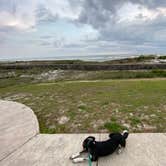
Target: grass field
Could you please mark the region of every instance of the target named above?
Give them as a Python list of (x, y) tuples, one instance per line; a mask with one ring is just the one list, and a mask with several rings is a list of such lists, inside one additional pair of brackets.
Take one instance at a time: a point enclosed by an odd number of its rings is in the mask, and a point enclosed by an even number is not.
[(25, 83), (20, 85), (15, 82), (6, 86), (2, 83), (5, 86), (0, 86), (0, 98), (3, 99), (17, 101), (25, 104), (32, 108), (37, 116), (40, 124), (40, 129), (42, 133), (60, 133), (97, 132), (120, 131), (127, 128), (132, 132), (166, 132), (166, 79), (133, 79), (129, 80), (126, 79), (122, 80), (113, 80), (91, 81), (63, 81), (47, 83)]

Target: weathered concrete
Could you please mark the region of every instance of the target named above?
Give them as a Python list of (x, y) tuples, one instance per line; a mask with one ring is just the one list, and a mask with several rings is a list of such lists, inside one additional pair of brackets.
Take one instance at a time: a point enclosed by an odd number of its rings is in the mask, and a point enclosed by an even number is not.
[[(74, 152), (74, 154), (82, 150), (82, 140), (88, 136), (90, 135), (86, 134), (51, 134), (53, 135), (45, 134), (40, 134), (34, 138), (7, 158), (0, 163), (0, 165), (5, 166), (73, 166), (73, 164), (69, 158)], [(83, 162), (85, 163), (78, 164), (74, 164), (74, 165), (87, 166), (87, 162)], [(93, 163), (93, 166), (97, 164)], [(98, 136), (93, 134), (93, 135), (97, 137)]]
[[(69, 156), (74, 153), (80, 151), (82, 142), (89, 134), (51, 134), (53, 135), (45, 134), (39, 134), (23, 146), (2, 161), (1, 161), (0, 165), (3, 166), (55, 166), (53, 165), (60, 166), (70, 166), (75, 165), (69, 160)], [(99, 166), (119, 166), (123, 165), (128, 166), (166, 166), (166, 151), (165, 146), (166, 148), (166, 137), (163, 133), (155, 134), (149, 133), (151, 134), (131, 134), (128, 139), (126, 148), (122, 152), (122, 153), (118, 155), (115, 153), (112, 155), (105, 157), (99, 159), (98, 163)], [(108, 138), (108, 134), (93, 134), (98, 140), (104, 140)], [(87, 162), (79, 164), (74, 164), (79, 166), (88, 165)], [(93, 166), (98, 164), (93, 163)], [(100, 135), (100, 139), (99, 138)]]
[[(108, 138), (108, 134), (43, 134), (39, 134), (38, 123), (36, 117), (30, 108), (26, 107), (25, 105), (14, 102), (4, 101), (0, 101), (0, 158), (0, 166), (70, 166), (74, 165), (81, 166), (86, 166), (89, 164), (86, 162), (79, 164), (74, 164), (68, 159), (72, 154), (78, 152), (82, 150), (82, 142), (87, 136), (92, 135), (96, 136), (96, 140), (104, 140)], [(122, 166), (120, 165), (129, 166), (166, 166), (166, 133), (152, 133), (142, 134), (138, 134), (130, 134), (127, 140), (127, 145), (120, 155), (115, 154), (105, 157), (99, 159), (98, 163), (93, 163), (93, 166), (97, 165), (100, 166)]]
[(39, 129), (38, 122), (35, 115), (31, 109), (22, 104), (14, 102), (8, 101), (4, 101), (0, 100), (0, 148), (0, 161), (6, 157), (11, 153), (27, 142), (30, 139), (38, 133), (39, 133)]
[[(162, 133), (140, 133), (138, 134), (130, 134), (127, 140), (127, 144), (125, 149), (118, 155), (115, 153), (112, 155), (102, 158), (100, 158), (99, 162), (99, 166), (110, 166), (108, 165), (115, 166), (123, 166), (121, 165), (128, 166), (166, 166), (166, 136)], [(104, 135), (104, 134), (100, 136), (100, 140), (102, 140), (107, 139), (108, 135), (109, 134)]]

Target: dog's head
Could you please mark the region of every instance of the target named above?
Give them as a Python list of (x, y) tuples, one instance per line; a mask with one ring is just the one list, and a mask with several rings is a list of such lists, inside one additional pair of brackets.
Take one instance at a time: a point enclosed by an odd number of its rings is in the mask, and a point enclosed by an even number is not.
[(94, 147), (95, 143), (95, 137), (91, 136), (88, 137), (84, 140), (82, 145), (84, 150), (88, 151), (89, 149)]
[(127, 146), (126, 145), (126, 140), (129, 134), (127, 130), (124, 130), (122, 134), (120, 133), (111, 133), (109, 136), (109, 137), (117, 142), (123, 147)]

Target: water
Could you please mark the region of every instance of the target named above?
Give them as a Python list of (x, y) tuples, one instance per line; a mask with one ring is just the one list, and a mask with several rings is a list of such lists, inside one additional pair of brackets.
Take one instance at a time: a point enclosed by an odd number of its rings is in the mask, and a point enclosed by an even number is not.
[(97, 61), (99, 62), (112, 60), (119, 59), (130, 58), (138, 56), (136, 55), (123, 54), (119, 54), (117, 55), (94, 55), (78, 56), (60, 56), (44, 57), (15, 57), (1, 58), (0, 56), (0, 61), (25, 61), (42, 60), (75, 60), (92, 61)]

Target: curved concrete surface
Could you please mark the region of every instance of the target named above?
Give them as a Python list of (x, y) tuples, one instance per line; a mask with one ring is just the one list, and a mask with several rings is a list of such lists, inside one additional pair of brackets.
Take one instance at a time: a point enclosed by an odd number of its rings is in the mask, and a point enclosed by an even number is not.
[[(13, 153), (7, 158), (5, 158), (1, 163), (0, 161), (0, 166), (88, 166), (87, 162), (77, 164), (73, 164), (69, 158), (71, 155), (82, 150), (82, 140), (86, 138), (90, 134), (39, 134), (19, 149), (14, 153)], [(99, 135), (97, 134), (91, 134), (94, 136), (99, 140)], [(96, 166), (96, 162), (94, 162), (92, 166)]]
[(0, 100), (0, 161), (2, 160), (9, 155), (14, 151), (24, 144), (39, 132), (39, 127), (37, 119), (33, 111), (28, 107), (22, 104), (16, 102)]

